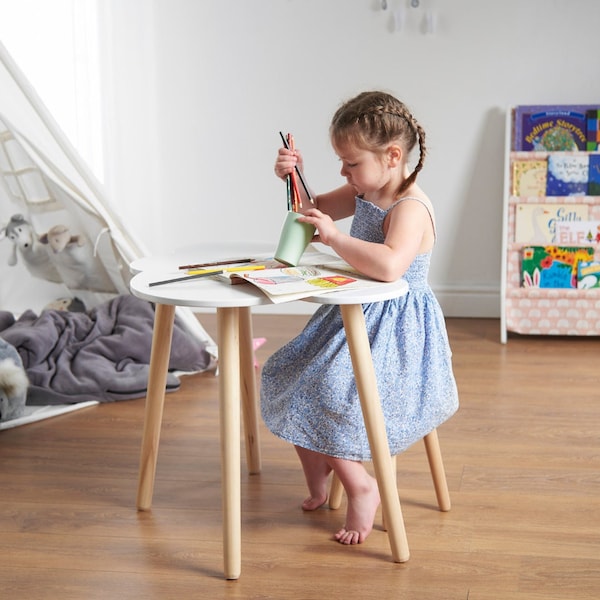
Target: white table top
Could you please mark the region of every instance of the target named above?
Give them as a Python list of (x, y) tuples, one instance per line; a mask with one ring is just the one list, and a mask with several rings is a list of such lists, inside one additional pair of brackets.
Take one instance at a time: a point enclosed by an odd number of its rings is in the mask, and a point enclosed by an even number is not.
[(241, 307), (248, 307), (272, 303), (257, 287), (250, 285), (232, 285), (222, 281), (211, 278), (203, 278), (191, 281), (172, 283), (164, 285), (149, 287), (149, 283), (177, 276), (170, 272), (158, 269), (140, 272), (131, 279), (130, 286), (133, 295), (151, 302), (180, 306), (204, 308)]
[[(185, 271), (179, 270), (180, 265), (206, 262), (228, 258), (271, 257), (273, 250), (272, 245), (259, 242), (243, 243), (245, 252), (237, 251), (233, 244), (225, 242), (208, 247), (198, 246), (178, 249), (167, 255), (156, 257), (143, 257), (131, 263), (130, 270), (135, 274), (130, 283), (131, 292), (136, 296), (151, 302), (198, 308), (244, 307), (273, 304), (266, 295), (253, 285), (231, 285), (221, 280), (210, 278), (202, 278), (197, 280), (171, 283), (158, 286), (149, 286), (150, 282), (163, 281), (185, 275)], [(403, 279), (390, 283), (385, 283), (362, 289), (349, 289), (308, 297), (305, 301), (322, 304), (360, 304), (382, 301), (401, 296), (408, 292), (408, 284)]]
[(405, 295), (409, 289), (408, 284), (403, 278), (394, 282), (386, 283), (382, 282), (380, 285), (363, 289), (347, 289), (310, 297), (304, 299), (305, 301), (322, 304), (337, 305), (362, 304), (387, 300)]
[[(151, 302), (180, 306), (201, 308), (244, 307), (271, 304), (270, 300), (258, 289), (250, 285), (230, 285), (225, 282), (211, 278), (203, 278), (196, 280), (149, 287), (149, 283), (185, 276), (185, 271), (178, 268), (182, 265), (202, 263), (219, 260), (256, 257), (261, 256), (270, 257), (274, 251), (274, 244), (258, 242), (247, 242), (235, 245), (229, 242), (207, 246), (197, 245), (176, 249), (172, 253), (155, 257), (143, 257), (134, 261), (130, 265), (131, 272), (136, 274), (129, 283), (133, 295)], [(243, 250), (238, 249), (243, 245)]]

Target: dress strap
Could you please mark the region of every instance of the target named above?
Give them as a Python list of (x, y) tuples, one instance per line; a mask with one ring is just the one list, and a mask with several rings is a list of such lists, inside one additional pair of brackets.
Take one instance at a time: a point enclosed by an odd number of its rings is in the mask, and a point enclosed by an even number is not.
[(411, 196), (407, 196), (401, 198), (394, 202), (387, 212), (389, 213), (392, 209), (400, 203), (406, 200), (414, 200), (422, 204), (426, 209), (428, 213), (433, 227), (434, 239), (437, 239), (437, 234), (435, 221), (430, 205), (422, 199), (417, 197)]

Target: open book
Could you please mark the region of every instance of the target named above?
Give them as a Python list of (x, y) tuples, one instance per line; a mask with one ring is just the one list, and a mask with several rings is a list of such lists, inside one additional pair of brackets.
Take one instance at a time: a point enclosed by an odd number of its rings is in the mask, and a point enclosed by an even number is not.
[(381, 285), (381, 282), (369, 278), (361, 274), (336, 256), (321, 252), (309, 246), (299, 265), (294, 267), (282, 265), (274, 268), (272, 263), (267, 258), (264, 269), (258, 268), (256, 262), (248, 271), (240, 270), (222, 273), (218, 277), (231, 283), (248, 283), (256, 286), (271, 299), (273, 303), (286, 302), (350, 288), (365, 288)]

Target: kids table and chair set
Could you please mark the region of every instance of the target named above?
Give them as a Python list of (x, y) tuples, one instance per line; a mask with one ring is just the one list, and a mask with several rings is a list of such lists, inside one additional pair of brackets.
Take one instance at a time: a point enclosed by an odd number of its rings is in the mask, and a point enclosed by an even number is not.
[[(219, 400), (223, 513), (223, 544), (224, 578), (239, 579), (241, 572), (241, 422), (243, 417), (247, 466), (250, 473), (255, 474), (261, 471), (261, 459), (258, 424), (258, 403), (252, 330), (251, 307), (272, 304), (272, 300), (255, 285), (232, 285), (203, 274), (171, 278), (184, 258), (175, 256), (156, 259), (144, 258), (132, 264), (133, 277), (130, 284), (133, 295), (155, 304), (155, 316), (140, 460), (137, 501), (137, 509), (144, 511), (151, 508), (175, 312), (176, 306), (216, 309), (219, 365)], [(390, 456), (385, 426), (362, 308), (362, 304), (388, 300), (407, 294), (408, 284), (402, 279), (395, 282), (379, 284), (305, 296), (303, 301), (339, 305), (341, 312), (372, 456), (373, 467), (380, 493), (384, 523), (389, 539), (393, 561), (400, 563), (409, 560), (409, 549), (396, 482), (395, 457)], [(274, 259), (289, 265), (296, 265), (315, 231), (297, 220), (298, 214), (290, 204)], [(436, 430), (432, 430), (424, 440), (439, 507), (442, 511), (450, 510), (450, 499)], [(197, 255), (218, 269), (232, 263), (225, 259), (235, 249), (225, 246), (196, 249)], [(329, 501), (331, 508), (339, 508), (343, 489), (334, 476)], [(201, 280), (186, 282), (195, 277)]]

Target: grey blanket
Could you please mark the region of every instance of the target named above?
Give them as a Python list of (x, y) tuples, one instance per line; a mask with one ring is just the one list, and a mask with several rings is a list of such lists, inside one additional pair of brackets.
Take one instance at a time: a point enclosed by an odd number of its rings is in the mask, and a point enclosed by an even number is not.
[[(69, 404), (90, 400), (105, 402), (141, 397), (146, 394), (154, 317), (153, 304), (125, 294), (86, 312), (70, 312), (55, 310), (44, 310), (38, 317), (33, 311), (27, 310), (16, 320), (11, 312), (0, 311), (0, 336), (15, 347), (20, 355), (30, 381), (27, 405)], [(203, 343), (185, 329), (176, 317), (174, 328), (166, 391), (177, 389), (181, 383), (173, 371), (204, 371), (211, 365), (211, 358)]]

